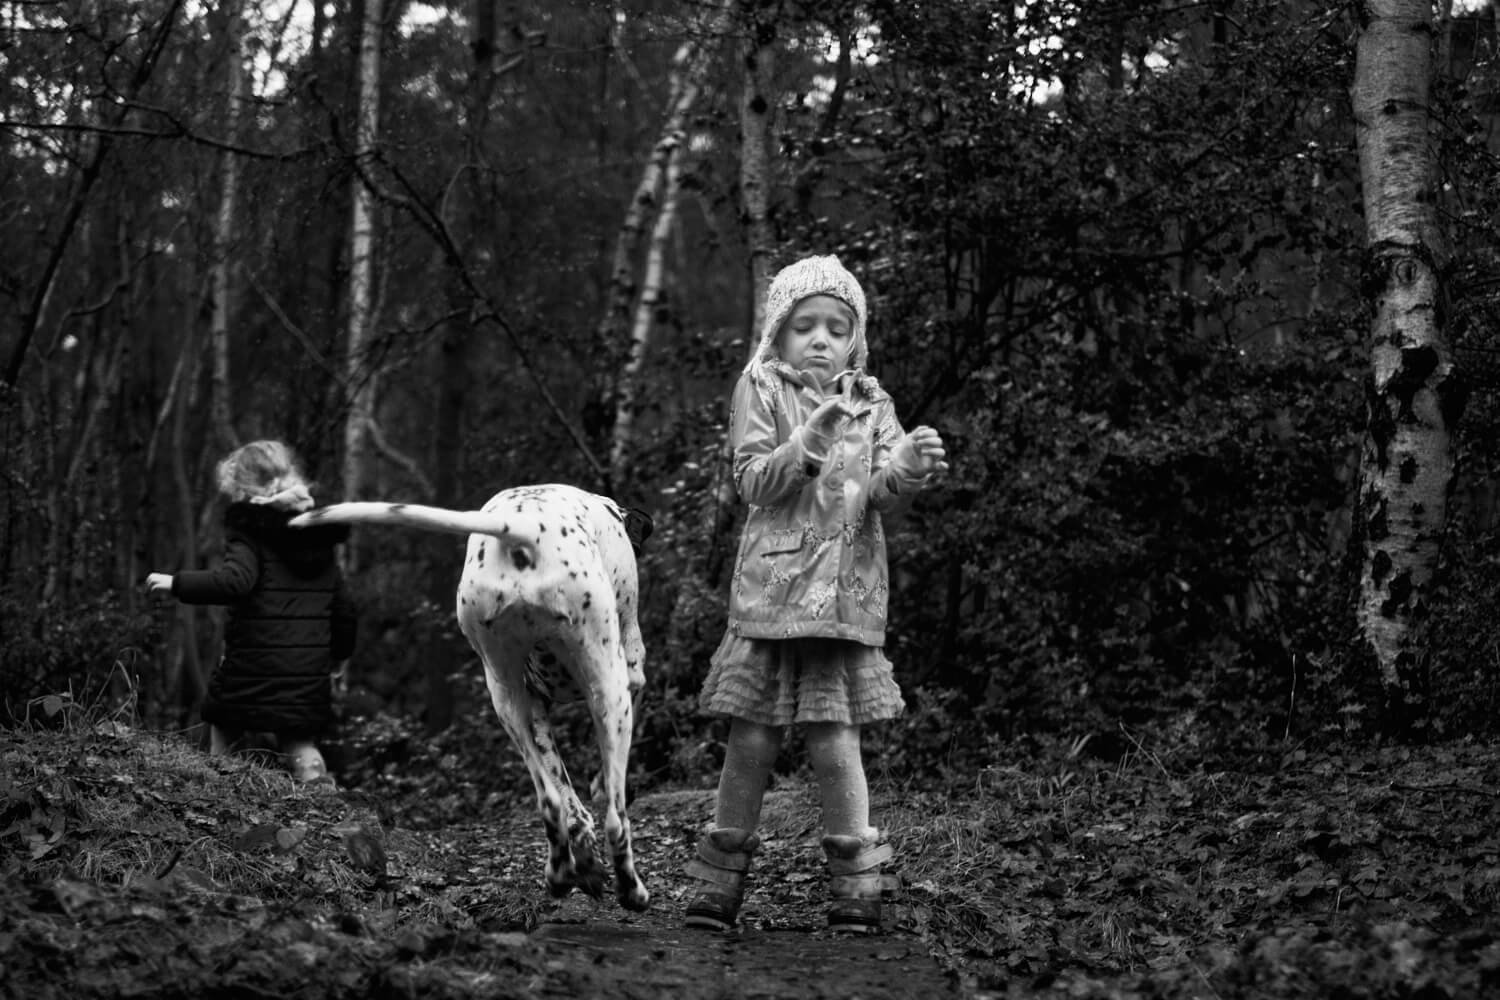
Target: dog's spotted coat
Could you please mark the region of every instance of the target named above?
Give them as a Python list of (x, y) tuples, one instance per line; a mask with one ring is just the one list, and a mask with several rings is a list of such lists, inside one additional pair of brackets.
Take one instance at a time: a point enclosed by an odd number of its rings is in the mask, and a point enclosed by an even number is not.
[(562, 897), (575, 886), (596, 897), (601, 896), (605, 872), (597, 859), (594, 817), (576, 795), (555, 743), (548, 717), (550, 704), (582, 695), (588, 702), (600, 753), (603, 826), (620, 904), (635, 911), (647, 908), (650, 895), (635, 871), (625, 799), (626, 772), (633, 725), (632, 695), (644, 684), (644, 649), (637, 621), (637, 569), (625, 522), (629, 513), (609, 499), (565, 485), (537, 485), (502, 491), (477, 512), (403, 504), (360, 502), (337, 504), (299, 516), (291, 524), (346, 523), (396, 524), (469, 535), (466, 558), (457, 593), (457, 616), (461, 629), (482, 660), (494, 710), (523, 757), (533, 782), (551, 851), (545, 877), (551, 894)]

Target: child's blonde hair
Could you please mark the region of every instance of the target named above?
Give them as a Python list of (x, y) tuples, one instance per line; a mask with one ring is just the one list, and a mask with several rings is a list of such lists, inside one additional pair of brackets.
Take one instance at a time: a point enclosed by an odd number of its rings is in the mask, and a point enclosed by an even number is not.
[(310, 491), (301, 471), (294, 451), (282, 442), (273, 440), (259, 440), (244, 445), (232, 452), (217, 464), (216, 473), (219, 490), (230, 502), (247, 501), (304, 509), (313, 506)]

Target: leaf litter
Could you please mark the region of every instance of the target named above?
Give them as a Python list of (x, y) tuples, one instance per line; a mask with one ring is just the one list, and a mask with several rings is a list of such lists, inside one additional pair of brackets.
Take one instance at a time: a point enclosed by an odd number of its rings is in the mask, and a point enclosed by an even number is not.
[[(1140, 750), (1112, 763), (1085, 757), (1076, 742), (982, 769), (962, 783), (873, 781), (875, 815), (896, 845), (903, 885), (890, 901), (890, 932), (861, 953), (899, 991), (915, 954), (932, 956), (955, 997), (1479, 997), (1500, 994), (1500, 769), (1493, 746), (1463, 743), (1322, 750), (1285, 746), (1228, 763)], [(540, 884), (545, 845), (527, 787), (488, 810), (433, 822), (430, 801), (419, 806), (325, 785), (301, 785), (251, 759), (206, 757), (179, 741), (112, 723), (71, 730), (4, 730), (0, 742), (0, 994), (27, 998), (192, 997), (220, 993), (274, 997), (692, 995), (694, 976), (672, 972), (669, 948), (651, 968), (617, 966), (586, 950), (549, 948), (530, 933), (544, 925), (608, 926), (664, 939), (692, 891), (680, 868), (712, 813), (712, 791), (702, 788), (647, 793), (631, 805), (638, 861), (656, 897), (649, 916), (626, 915), (610, 900), (550, 900)], [(787, 955), (826, 937), (817, 798), (812, 784), (791, 778), (767, 796), (760, 853), (742, 918), (753, 933), (774, 937)], [(749, 982), (714, 987), (720, 996), (761, 996)], [(803, 996), (822, 996), (830, 986), (809, 981)]]

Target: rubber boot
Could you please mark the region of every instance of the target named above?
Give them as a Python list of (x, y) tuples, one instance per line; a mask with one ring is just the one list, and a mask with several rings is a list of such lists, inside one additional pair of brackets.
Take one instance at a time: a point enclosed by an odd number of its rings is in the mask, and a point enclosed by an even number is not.
[(718, 828), (698, 840), (698, 857), (686, 865), (686, 873), (704, 883), (687, 905), (685, 921), (686, 926), (718, 930), (733, 929), (743, 898), (745, 881), (754, 854), (760, 845), (759, 837), (746, 830), (734, 828)]
[(830, 904), (828, 922), (831, 930), (852, 933), (877, 933), (881, 927), (881, 901), (884, 893), (896, 888), (897, 877), (883, 873), (882, 866), (894, 856), (890, 844), (873, 842), (856, 836), (842, 835), (827, 835), (821, 842), (828, 860)]

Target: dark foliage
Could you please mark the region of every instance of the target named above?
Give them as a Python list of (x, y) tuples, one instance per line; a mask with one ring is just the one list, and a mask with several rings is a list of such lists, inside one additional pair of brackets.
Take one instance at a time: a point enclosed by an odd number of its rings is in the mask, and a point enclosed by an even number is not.
[[(840, 253), (870, 292), (872, 364), (907, 424), (932, 423), (949, 442), (953, 471), (892, 529), (892, 656), (911, 709), (881, 749), (884, 765), (912, 775), (979, 768), (1010, 747), (1065, 734), (1108, 761), (1128, 751), (1119, 726), (1159, 726), (1230, 747), (1373, 732), (1386, 710), (1351, 623), (1353, 498), (1367, 351), (1357, 283), (1363, 237), (1347, 95), (1355, 27), (1347, 9), (1304, 3), (1160, 4), (925, 2), (757, 6), (781, 49), (772, 219), (778, 265), (809, 251)], [(569, 429), (597, 452), (607, 444), (622, 346), (601, 334), (609, 247), (658, 124), (655, 92), (688, 25), (678, 4), (626, 4), (632, 74), (617, 75), (597, 4), (543, 5), (510, 26), (494, 130), (473, 148), (454, 122), (470, 88), (468, 41), (442, 21), (391, 33), (379, 162), (387, 309), (362, 373), (379, 373), (386, 440), (421, 467), (456, 435), (458, 456), (440, 497), (426, 497), (410, 467), (382, 464), (379, 494), (474, 508), (502, 487), (535, 480), (600, 485)], [(165, 131), (151, 139), (119, 135), (96, 232), (139, 234), (153, 328), (182, 334), (131, 339), (148, 322), (118, 303), (26, 358), (33, 381), (6, 390), (0, 433), (4, 528), (0, 567), (5, 703), (14, 715), (46, 693), (93, 690), (118, 661), (149, 700), (187, 639), (134, 593), (142, 572), (215, 557), (208, 470), (219, 446), (198, 416), (169, 427), (162, 408), (200, 315), (208, 215), (146, 212), (174, 167), (209, 189), (218, 149)], [(722, 732), (695, 712), (697, 690), (722, 629), (739, 512), (724, 496), (726, 395), (746, 349), (735, 80), (716, 77), (697, 109), (681, 224), (643, 388), (634, 464), (615, 492), (653, 515), (657, 528), (640, 561), (649, 681), (637, 711), (635, 783), (711, 780)], [(341, 12), (246, 140), (245, 167), (246, 265), (230, 360), (239, 432), (287, 436), (304, 453), (323, 499), (335, 497), (342, 419), (343, 201), (356, 178), (341, 115), (351, 96), (350, 25)], [(1480, 11), (1454, 40), (1435, 115), (1454, 250), (1448, 323), (1474, 375), (1443, 586), (1408, 736), (1493, 733), (1500, 688), (1489, 610), (1500, 596), (1494, 562), (1497, 412), (1477, 361), (1496, 351), (1492, 18)], [(476, 803), (492, 790), (484, 761), (503, 758), (471, 657), (447, 606), (456, 561), (429, 539), (367, 532), (357, 544), (362, 627), (344, 728), (350, 784), (379, 788), (415, 761), (454, 775), (451, 795)], [(102, 243), (71, 250), (58, 301), (107, 300), (119, 249)], [(209, 51), (187, 44), (151, 84), (151, 107), (189, 109)], [(6, 165), (29, 217), (65, 194), (28, 158)], [(432, 396), (454, 351), (466, 370), (457, 429), (437, 427)], [(839, 38), (860, 51), (842, 78), (828, 50)], [(207, 373), (188, 365), (183, 398), (207, 398)], [(216, 629), (208, 617), (197, 628), (200, 658), (211, 667)], [(182, 690), (147, 714), (187, 722)], [(5, 287), (23, 287), (40, 252), (29, 247)], [(452, 732), (440, 733), (444, 685), (457, 702)], [(132, 346), (112, 382), (108, 349)], [(455, 163), (485, 182), (465, 194)], [(153, 248), (191, 245), (183, 261)]]

